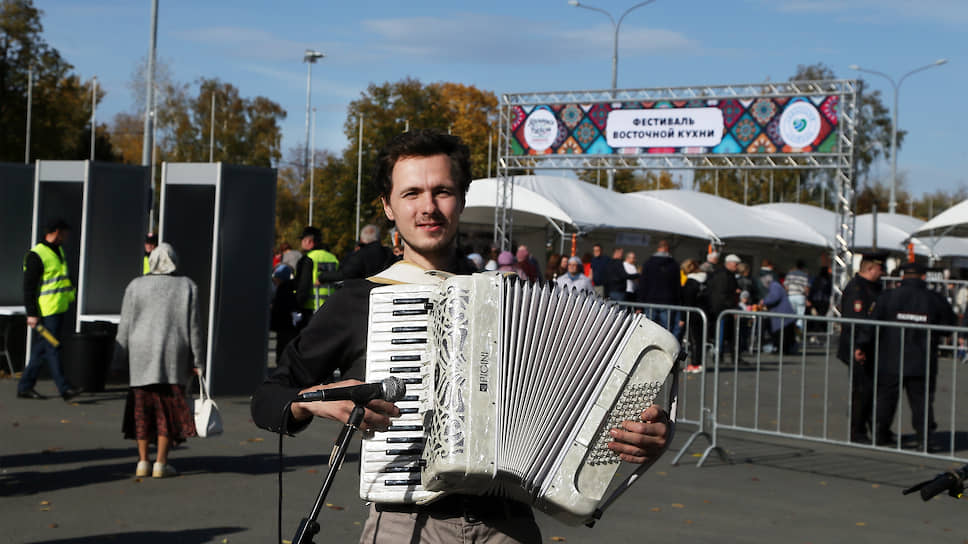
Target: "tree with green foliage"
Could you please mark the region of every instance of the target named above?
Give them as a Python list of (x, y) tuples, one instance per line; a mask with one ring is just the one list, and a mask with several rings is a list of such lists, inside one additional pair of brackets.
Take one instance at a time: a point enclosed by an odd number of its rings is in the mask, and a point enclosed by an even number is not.
[[(324, 240), (335, 254), (342, 255), (354, 247), (358, 234), (355, 229), (360, 119), (363, 123), (361, 205), (360, 226), (367, 223), (386, 224), (377, 190), (370, 184), (379, 151), (389, 139), (407, 129), (432, 128), (459, 136), (470, 148), (474, 178), (483, 177), (487, 175), (488, 136), (492, 134), (495, 147), (497, 140), (497, 98), (493, 93), (465, 85), (448, 82), (425, 84), (411, 77), (399, 81), (369, 85), (359, 98), (349, 105), (344, 130), (348, 143), (342, 154), (316, 153), (314, 214), (313, 223), (323, 230)], [(307, 220), (309, 191), (308, 177), (301, 175), (301, 160), (293, 149), (290, 162), (280, 170), (277, 212), (277, 236), (279, 240), (293, 241)]]
[[(0, 161), (23, 161), (26, 142), (27, 105), (29, 72), (33, 72), (31, 123), (30, 159), (86, 159), (90, 157), (91, 112), (92, 81), (85, 82), (72, 72), (73, 66), (65, 60), (55, 48), (49, 46), (43, 38), (42, 11), (36, 8), (31, 0), (1, 0), (0, 5)], [(113, 160), (114, 154), (104, 125), (97, 125), (96, 130), (96, 158), (100, 160)], [(105, 94), (99, 88), (96, 99), (99, 103)]]
[[(189, 84), (170, 83), (157, 107), (157, 120), (159, 132), (159, 151), (164, 160), (184, 162), (205, 162), (212, 156), (215, 160), (236, 164), (270, 167), (281, 159), (281, 133), (278, 123), (287, 116), (280, 105), (264, 97), (243, 98), (235, 86), (217, 79), (202, 78), (197, 81), (198, 93), (192, 96)], [(212, 123), (212, 98), (215, 95), (214, 127)], [(214, 131), (214, 152), (209, 148), (213, 127)]]

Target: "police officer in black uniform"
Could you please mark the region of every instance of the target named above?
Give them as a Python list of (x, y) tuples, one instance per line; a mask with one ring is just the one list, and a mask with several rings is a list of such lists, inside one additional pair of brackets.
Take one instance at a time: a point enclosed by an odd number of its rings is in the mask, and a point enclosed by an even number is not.
[[(933, 406), (938, 367), (938, 343), (943, 335), (922, 330), (882, 327), (879, 336), (877, 380), (877, 400), (875, 441), (879, 444), (889, 444), (893, 441), (890, 430), (899, 400), (899, 386), (902, 380), (911, 410), (913, 426), (916, 430), (918, 448), (925, 444), (925, 430), (929, 433), (937, 427), (934, 417)], [(938, 293), (929, 289), (924, 279), (926, 271), (925, 266), (915, 263), (906, 263), (901, 266), (902, 280), (898, 287), (883, 292), (877, 299), (871, 317), (876, 320), (925, 325), (955, 325), (956, 317), (949, 303)], [(934, 448), (929, 436), (927, 441), (929, 450)], [(858, 350), (854, 356), (864, 357), (864, 353)], [(926, 408), (928, 429), (924, 429)], [(928, 398), (924, 399), (927, 379)], [(865, 336), (873, 334), (874, 330), (867, 330)]]
[[(867, 364), (852, 357), (855, 349), (859, 349), (866, 355), (866, 359), (873, 361), (873, 350), (870, 345), (861, 345), (858, 341), (860, 328), (853, 324), (844, 324), (840, 335), (837, 357), (850, 368), (851, 382), (850, 441), (869, 444), (871, 440), (867, 430), (871, 427), (874, 393), (874, 364)], [(860, 269), (845, 287), (841, 299), (841, 317), (856, 319), (868, 319), (876, 301), (882, 290), (880, 279), (884, 272), (884, 264), (887, 254), (879, 253), (863, 254)]]

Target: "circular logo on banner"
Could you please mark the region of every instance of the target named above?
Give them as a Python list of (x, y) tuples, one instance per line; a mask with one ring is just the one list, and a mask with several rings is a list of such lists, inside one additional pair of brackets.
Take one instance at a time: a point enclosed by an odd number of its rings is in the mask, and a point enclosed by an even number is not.
[(547, 109), (541, 108), (533, 111), (528, 117), (524, 126), (524, 137), (526, 142), (530, 148), (536, 151), (541, 152), (551, 147), (557, 137), (558, 131), (558, 123), (553, 113)]
[(784, 109), (779, 121), (779, 131), (784, 142), (793, 148), (802, 148), (811, 144), (819, 134), (821, 126), (820, 114), (813, 105), (805, 101), (798, 101), (790, 104)]

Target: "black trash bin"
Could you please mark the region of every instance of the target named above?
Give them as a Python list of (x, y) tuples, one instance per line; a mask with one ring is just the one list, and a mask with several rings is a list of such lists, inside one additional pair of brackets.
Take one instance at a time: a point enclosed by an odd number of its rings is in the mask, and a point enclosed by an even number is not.
[(65, 374), (68, 381), (74, 386), (89, 392), (104, 392), (109, 368), (113, 356), (115, 333), (110, 327), (93, 327), (78, 333), (67, 335), (63, 343), (61, 356)]

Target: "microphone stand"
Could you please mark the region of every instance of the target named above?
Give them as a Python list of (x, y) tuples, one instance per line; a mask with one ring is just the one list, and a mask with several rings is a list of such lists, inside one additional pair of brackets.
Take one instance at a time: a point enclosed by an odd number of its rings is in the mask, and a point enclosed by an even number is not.
[(350, 441), (354, 433), (363, 422), (365, 410), (364, 403), (357, 402), (346, 423), (340, 433), (330, 457), (328, 471), (309, 515), (301, 520), (295, 536), (292, 540), (292, 544), (313, 544), (313, 538), (320, 530), (320, 525), (316, 521), (330, 489), (343, 460)]

